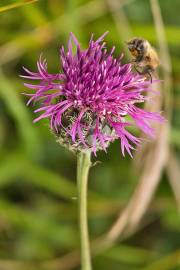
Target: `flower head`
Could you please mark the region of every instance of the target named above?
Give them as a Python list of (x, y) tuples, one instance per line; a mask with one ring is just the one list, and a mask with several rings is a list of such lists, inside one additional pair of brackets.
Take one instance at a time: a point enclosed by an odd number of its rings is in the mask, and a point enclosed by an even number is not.
[[(113, 56), (114, 46), (109, 53), (103, 41), (105, 34), (95, 41), (92, 36), (89, 42), (89, 46), (86, 50), (82, 50), (75, 36), (71, 32), (69, 40), (67, 53), (63, 46), (60, 50), (60, 56), (62, 68), (62, 72), (55, 74), (48, 73), (46, 60), (41, 57), (37, 63), (38, 72), (32, 72), (24, 68), (27, 74), (23, 77), (38, 82), (37, 84), (29, 84), (25, 83), (25, 86), (34, 90), (34, 93), (27, 94), (30, 98), (27, 104), (38, 102), (39, 108), (33, 112), (42, 114), (33, 121), (36, 122), (47, 117), (50, 121), (50, 128), (56, 135), (60, 143), (65, 145), (74, 150), (84, 151), (89, 150), (95, 152), (100, 149), (106, 149), (110, 142), (118, 138), (120, 139), (122, 152), (124, 156), (125, 149), (131, 156), (131, 150), (140, 143), (140, 139), (131, 134), (127, 129), (128, 126), (135, 125), (148, 135), (154, 137), (154, 131), (151, 125), (151, 121), (162, 121), (163, 117), (159, 113), (146, 111), (137, 106), (146, 100), (145, 91), (151, 91), (151, 83), (143, 76), (132, 72), (132, 64), (121, 64), (122, 55), (117, 59)], [(73, 55), (72, 40), (76, 48), (76, 52)]]

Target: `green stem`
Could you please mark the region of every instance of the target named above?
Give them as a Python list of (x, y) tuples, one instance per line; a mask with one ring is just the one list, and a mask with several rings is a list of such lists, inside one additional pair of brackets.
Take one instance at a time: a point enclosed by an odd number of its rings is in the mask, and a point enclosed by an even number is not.
[(88, 177), (89, 169), (91, 165), (91, 163), (90, 159), (91, 153), (89, 152), (86, 153), (80, 152), (77, 157), (77, 176), (78, 190), (79, 210), (80, 233), (81, 247), (81, 264), (82, 270), (92, 270), (91, 266), (90, 249), (88, 231), (87, 210), (87, 195)]

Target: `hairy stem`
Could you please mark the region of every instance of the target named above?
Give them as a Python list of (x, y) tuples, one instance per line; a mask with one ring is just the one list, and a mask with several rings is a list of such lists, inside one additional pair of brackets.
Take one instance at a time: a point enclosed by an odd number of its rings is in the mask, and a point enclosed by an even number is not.
[(81, 250), (81, 264), (82, 270), (92, 270), (91, 266), (90, 249), (88, 231), (87, 210), (87, 196), (88, 176), (89, 170), (91, 165), (90, 156), (91, 156), (90, 152), (85, 153), (81, 152), (79, 152), (77, 158), (77, 177), (78, 191), (79, 211), (80, 232)]

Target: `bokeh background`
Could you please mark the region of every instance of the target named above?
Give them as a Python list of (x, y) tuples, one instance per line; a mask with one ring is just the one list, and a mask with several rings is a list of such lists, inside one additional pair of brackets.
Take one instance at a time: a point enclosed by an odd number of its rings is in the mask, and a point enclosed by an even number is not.
[[(25, 105), (27, 100), (21, 93), (26, 91), (22, 80), (19, 76), (22, 72), (22, 65), (36, 71), (36, 61), (41, 53), (47, 58), (49, 71), (57, 73), (59, 69), (59, 47), (67, 43), (69, 32), (74, 32), (84, 48), (87, 44), (91, 33), (95, 33), (96, 38), (109, 29), (106, 40), (109, 47), (114, 44), (116, 48), (116, 54), (123, 50), (125, 54), (124, 61), (129, 61), (129, 55), (125, 47), (124, 41), (134, 36), (141, 36), (149, 40), (158, 50), (161, 58), (160, 77), (165, 83), (161, 85), (161, 109), (165, 111), (168, 119), (168, 137), (162, 137), (145, 149), (143, 159), (141, 150), (135, 154), (134, 160), (127, 156), (123, 158), (121, 154), (119, 142), (113, 143), (109, 148), (107, 154), (101, 152), (93, 159), (101, 162), (91, 169), (89, 184), (89, 217), (90, 237), (92, 241), (98, 237), (107, 233), (132, 199), (142, 180), (140, 191), (131, 204), (133, 208), (133, 213), (138, 213), (140, 207), (144, 208), (145, 213), (135, 228), (131, 226), (131, 233), (124, 234), (116, 231), (116, 241), (107, 249), (102, 249), (93, 259), (93, 270), (115, 270), (119, 269), (128, 270), (180, 270), (180, 170), (179, 166), (180, 146), (180, 20), (179, 12), (180, 8), (180, 0), (40, 0), (33, 3), (26, 1), (0, 0), (0, 146), (1, 150), (0, 163), (0, 270), (45, 270), (80, 269), (77, 250), (79, 250), (79, 236), (77, 214), (76, 165), (76, 156), (56, 143), (54, 136), (49, 131), (48, 124), (46, 120), (33, 124), (33, 109)], [(154, 167), (164, 154), (168, 154), (166, 160), (157, 165), (155, 178), (153, 178)], [(146, 199), (150, 192), (151, 204), (143, 204), (142, 193)], [(155, 187), (150, 186), (141, 178), (145, 174), (148, 183), (155, 181)], [(144, 160), (148, 166), (138, 167)], [(150, 159), (146, 160), (151, 150), (153, 154)], [(164, 146), (158, 146), (163, 140)], [(168, 151), (163, 152), (166, 146)]]

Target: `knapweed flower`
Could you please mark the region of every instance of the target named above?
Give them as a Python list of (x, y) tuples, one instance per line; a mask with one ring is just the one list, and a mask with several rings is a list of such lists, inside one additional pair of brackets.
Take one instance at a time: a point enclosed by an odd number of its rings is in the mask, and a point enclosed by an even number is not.
[[(98, 149), (106, 149), (110, 142), (120, 138), (122, 154), (124, 155), (125, 149), (131, 156), (131, 150), (140, 143), (140, 139), (131, 134), (127, 129), (128, 126), (135, 125), (148, 135), (154, 137), (154, 131), (151, 125), (151, 121), (162, 121), (163, 117), (157, 112), (149, 112), (138, 106), (147, 99), (145, 93), (151, 90), (151, 83), (143, 76), (132, 72), (132, 64), (121, 64), (122, 54), (117, 60), (113, 55), (114, 47), (108, 52), (105, 45), (104, 38), (105, 34), (95, 41), (92, 35), (87, 49), (82, 50), (75, 36), (71, 33), (69, 39), (67, 53), (63, 46), (60, 50), (61, 70), (58, 74), (50, 74), (47, 69), (47, 63), (41, 56), (37, 64), (38, 72), (32, 72), (24, 68), (27, 74), (24, 78), (37, 82), (37, 84), (29, 84), (25, 83), (25, 86), (34, 90), (34, 93), (27, 94), (30, 98), (27, 104), (38, 102), (39, 108), (33, 112), (42, 114), (33, 121), (36, 122), (44, 118), (49, 118), (50, 128), (57, 137), (59, 142), (64, 145), (73, 150), (82, 151), (93, 151), (95, 154)], [(76, 53), (73, 53), (73, 47), (72, 40), (76, 49)]]

